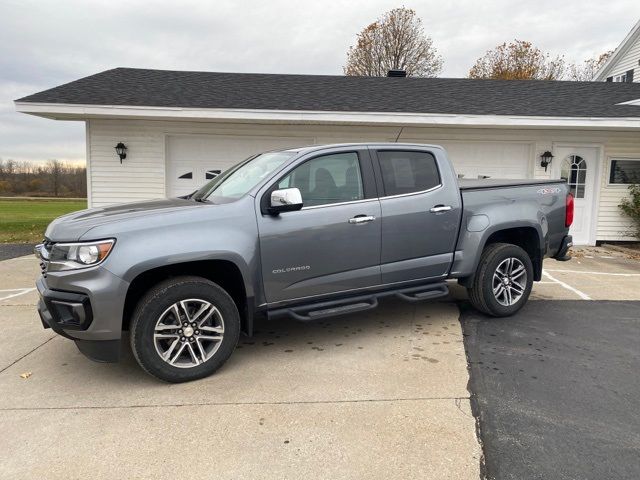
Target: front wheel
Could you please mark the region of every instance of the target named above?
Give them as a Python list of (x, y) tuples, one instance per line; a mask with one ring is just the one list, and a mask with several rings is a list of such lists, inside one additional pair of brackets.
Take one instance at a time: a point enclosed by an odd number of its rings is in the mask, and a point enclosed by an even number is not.
[(238, 341), (240, 330), (240, 318), (235, 304), (229, 295), (215, 283), (200, 277), (177, 277), (160, 283), (151, 289), (139, 302), (133, 317), (131, 327), (131, 346), (135, 357), (142, 368), (150, 374), (162, 380), (170, 382), (183, 382), (202, 378), (215, 372), (230, 356)]
[(486, 247), (482, 254), (472, 285), (468, 290), (470, 300), (475, 308), (487, 314), (498, 317), (503, 317), (513, 315), (522, 308), (529, 298), (533, 283), (533, 267), (529, 255), (519, 246), (503, 243), (496, 243)]

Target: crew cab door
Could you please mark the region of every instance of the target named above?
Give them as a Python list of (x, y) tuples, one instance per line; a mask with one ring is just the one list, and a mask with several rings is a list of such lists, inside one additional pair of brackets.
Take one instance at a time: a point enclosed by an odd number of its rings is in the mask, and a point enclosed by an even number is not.
[(434, 279), (447, 277), (452, 262), (461, 216), (461, 201), (456, 176), (442, 149), (425, 150), (415, 147), (382, 147), (372, 149), (379, 189), (382, 193), (380, 199), (382, 216), (381, 273), (383, 284), (420, 279)]
[[(339, 292), (377, 285), (380, 283), (380, 258), (381, 208), (377, 198), (371, 160), (368, 150), (364, 149), (332, 149), (304, 157), (264, 191), (260, 200), (262, 209), (258, 214), (262, 274), (267, 303), (272, 303)], [(302, 193), (303, 209), (271, 215), (264, 208), (273, 190), (296, 187)]]

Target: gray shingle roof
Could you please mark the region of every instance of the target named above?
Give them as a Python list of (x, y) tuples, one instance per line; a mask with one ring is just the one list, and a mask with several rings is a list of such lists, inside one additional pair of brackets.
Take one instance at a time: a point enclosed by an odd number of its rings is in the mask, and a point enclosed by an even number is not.
[(22, 102), (101, 105), (209, 108), (328, 111), (351, 112), (401, 112), (420, 113), (562, 117), (640, 117), (640, 106), (615, 105), (622, 102), (640, 99), (640, 83), (481, 80), (438, 78), (403, 78), (231, 73), (198, 72), (116, 68), (16, 100)]

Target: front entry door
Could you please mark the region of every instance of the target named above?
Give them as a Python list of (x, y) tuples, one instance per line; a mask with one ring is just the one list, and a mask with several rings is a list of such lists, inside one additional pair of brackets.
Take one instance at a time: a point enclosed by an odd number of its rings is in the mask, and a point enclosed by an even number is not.
[(589, 245), (595, 243), (595, 238), (592, 238), (593, 214), (593, 203), (595, 199), (595, 187), (597, 162), (599, 149), (595, 147), (554, 147), (553, 169), (554, 177), (566, 179), (575, 198), (574, 220), (569, 232), (573, 237), (574, 245)]
[(299, 299), (378, 285), (380, 281), (380, 265), (381, 210), (379, 201), (363, 179), (373, 178), (368, 151), (343, 151), (321, 155), (307, 160), (295, 167), (277, 182), (276, 188), (298, 188), (302, 194), (303, 210), (283, 212), (276, 216), (264, 214), (258, 216), (262, 270), (265, 294), (268, 303)]

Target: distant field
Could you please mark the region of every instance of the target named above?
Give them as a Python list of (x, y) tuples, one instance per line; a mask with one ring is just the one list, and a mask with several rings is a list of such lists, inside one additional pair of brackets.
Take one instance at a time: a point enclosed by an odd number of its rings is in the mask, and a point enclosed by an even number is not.
[(5, 199), (0, 199), (0, 243), (36, 243), (41, 241), (46, 227), (54, 218), (67, 213), (87, 208), (87, 201), (74, 199)]

